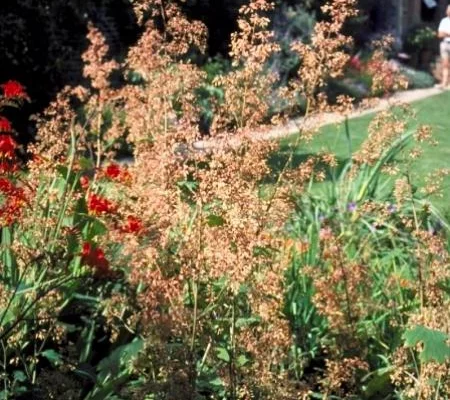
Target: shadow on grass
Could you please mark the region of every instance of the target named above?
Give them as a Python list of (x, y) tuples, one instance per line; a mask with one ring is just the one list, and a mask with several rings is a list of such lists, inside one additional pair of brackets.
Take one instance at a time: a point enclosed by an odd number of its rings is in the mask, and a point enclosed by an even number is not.
[[(291, 149), (288, 149), (288, 146), (283, 146), (277, 151), (272, 153), (268, 158), (267, 162), (270, 168), (270, 174), (266, 176), (262, 182), (264, 184), (274, 184), (278, 179), (280, 174), (287, 165), (287, 170), (292, 170), (297, 168), (308, 161), (311, 158), (317, 158), (317, 153), (302, 153), (298, 150), (294, 150), (293, 155)], [(325, 173), (325, 181), (334, 181), (341, 173), (346, 164), (349, 162), (350, 158), (336, 158), (337, 165), (334, 167), (330, 167), (328, 163), (320, 162), (316, 163), (316, 171), (323, 170)]]

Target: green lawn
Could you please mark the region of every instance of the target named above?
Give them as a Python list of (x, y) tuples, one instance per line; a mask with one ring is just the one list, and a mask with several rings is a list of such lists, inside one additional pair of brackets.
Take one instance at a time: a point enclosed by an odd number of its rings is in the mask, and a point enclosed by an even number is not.
[[(435, 139), (439, 142), (438, 146), (423, 145), (423, 156), (414, 163), (411, 171), (414, 183), (421, 185), (426, 175), (438, 168), (450, 168), (450, 90), (441, 94), (413, 103), (413, 108), (417, 114), (417, 120), (409, 122), (411, 130), (419, 124), (427, 124), (432, 126)], [(338, 125), (330, 125), (323, 127), (311, 143), (302, 143), (296, 150), (294, 159), (299, 163), (309, 155), (325, 149), (334, 152), (340, 161), (345, 161), (349, 156), (349, 146), (345, 134), (345, 127), (343, 123)], [(350, 132), (353, 150), (358, 148), (367, 135), (367, 128), (375, 114), (370, 114), (363, 117), (353, 119), (349, 121)], [(450, 193), (450, 178), (446, 178), (444, 188), (444, 198), (431, 198), (435, 205), (443, 211), (450, 210), (450, 205), (448, 201)], [(282, 141), (282, 148), (295, 141), (295, 135)]]

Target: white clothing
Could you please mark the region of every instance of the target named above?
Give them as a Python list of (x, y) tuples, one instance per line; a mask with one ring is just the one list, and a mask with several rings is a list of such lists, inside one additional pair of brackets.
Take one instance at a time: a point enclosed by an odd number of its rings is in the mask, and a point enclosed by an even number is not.
[[(439, 32), (443, 32), (449, 34), (450, 34), (450, 18), (448, 17), (446, 17), (441, 20), (438, 30)], [(450, 37), (447, 37), (442, 40), (445, 42), (450, 42)]]
[(436, 0), (423, 0), (423, 1), (428, 8), (434, 8), (438, 5), (437, 4)]
[(423, 0), (423, 1), (428, 8), (433, 8), (437, 6), (437, 4), (436, 0)]

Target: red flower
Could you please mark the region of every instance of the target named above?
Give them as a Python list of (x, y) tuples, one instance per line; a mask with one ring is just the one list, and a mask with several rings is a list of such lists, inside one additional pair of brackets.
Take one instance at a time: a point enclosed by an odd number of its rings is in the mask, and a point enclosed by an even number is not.
[(12, 128), (10, 121), (4, 117), (1, 117), (0, 115), (0, 132), (11, 132)]
[(358, 55), (356, 55), (352, 57), (349, 62), (350, 66), (356, 70), (359, 71), (362, 69), (362, 63)]
[(105, 258), (105, 254), (103, 250), (99, 248), (94, 248), (89, 242), (85, 242), (82, 247), (81, 258), (82, 256), (82, 262), (87, 265), (91, 267), (96, 268), (99, 273), (103, 274), (107, 274), (109, 271), (109, 261)]
[(88, 258), (92, 251), (92, 247), (90, 243), (88, 242), (84, 242), (86, 243), (83, 243), (81, 255), (84, 262), (86, 258)]
[(106, 167), (105, 171), (104, 171), (106, 176), (111, 179), (114, 179), (119, 177), (121, 173), (121, 169), (120, 169), (119, 165), (112, 163)]
[(27, 93), (26, 93), (24, 88), (19, 82), (11, 80), (10, 80), (5, 83), (1, 85), (0, 85), (3, 89), (4, 97), (9, 98), (16, 98), (27, 99), (28, 97)]
[(23, 191), (21, 188), (17, 188), (11, 181), (5, 178), (0, 178), (0, 193), (4, 196), (2, 204), (0, 208), (0, 223), (3, 225), (10, 225), (21, 216), (21, 210), (25, 203), (25, 196)]
[(143, 229), (144, 229), (142, 221), (138, 218), (133, 216), (128, 216), (127, 218), (127, 222), (123, 228), (122, 227), (122, 231), (126, 233), (130, 233), (138, 235), (138, 234), (142, 233)]
[(0, 134), (0, 157), (10, 158), (10, 159), (14, 157), (15, 155), (15, 151), (17, 147), (17, 143), (15, 141), (10, 135)]
[(0, 178), (0, 192), (6, 195), (10, 195), (14, 194), (16, 188), (10, 180), (5, 178)]
[(114, 212), (116, 208), (115, 207), (112, 202), (102, 197), (95, 194), (93, 194), (89, 196), (88, 203), (88, 208), (91, 213), (96, 215), (109, 213)]
[(84, 175), (80, 177), (80, 184), (82, 188), (82, 189), (87, 190), (89, 186), (89, 177), (88, 177), (85, 175)]
[(112, 180), (118, 180), (122, 182), (126, 182), (130, 180), (131, 177), (129, 173), (126, 169), (121, 168), (118, 164), (114, 163), (112, 163), (107, 166), (103, 171), (104, 176)]
[(11, 160), (3, 160), (5, 161), (0, 161), (0, 175), (3, 175), (11, 173), (16, 171), (19, 169), (17, 164)]

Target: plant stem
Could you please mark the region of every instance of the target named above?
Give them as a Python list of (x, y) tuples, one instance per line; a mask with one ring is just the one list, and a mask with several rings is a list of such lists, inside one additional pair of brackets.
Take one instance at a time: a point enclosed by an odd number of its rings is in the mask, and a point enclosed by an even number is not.
[(231, 391), (231, 399), (234, 400), (237, 398), (237, 384), (235, 363), (236, 349), (235, 337), (236, 319), (236, 300), (235, 295), (233, 295), (232, 306), (232, 312), (230, 332), (230, 355), (229, 368)]

